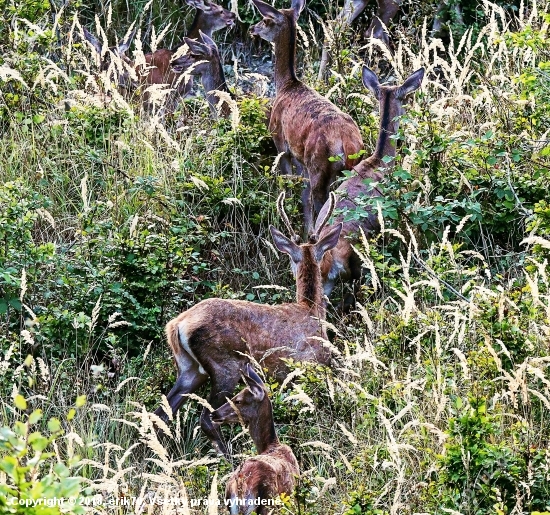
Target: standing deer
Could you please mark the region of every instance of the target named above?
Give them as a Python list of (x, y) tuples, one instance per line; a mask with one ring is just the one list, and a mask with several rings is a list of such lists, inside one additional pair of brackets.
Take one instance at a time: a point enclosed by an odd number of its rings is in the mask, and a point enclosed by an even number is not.
[[(381, 40), (385, 46), (390, 47), (390, 41), (388, 35), (384, 29), (395, 16), (399, 10), (403, 0), (377, 0), (377, 11), (376, 15), (372, 20), (366, 32), (366, 36)], [(349, 26), (354, 22), (365, 9), (370, 0), (345, 0), (344, 6), (338, 14), (336, 18), (336, 25), (342, 28)], [(324, 78), (329, 59), (329, 51), (326, 41), (323, 48), (318, 77), (318, 81)]]
[[(184, 395), (193, 392), (210, 377), (211, 390), (207, 401), (215, 408), (219, 408), (232, 393), (240, 378), (240, 372), (249, 359), (246, 355), (250, 355), (279, 380), (283, 380), (288, 371), (281, 358), (325, 364), (330, 364), (331, 352), (318, 340), (327, 338), (324, 322), (326, 314), (319, 266), (324, 254), (337, 244), (342, 226), (337, 223), (320, 238), (313, 234), (308, 243), (299, 245), (295, 243), (296, 235), (289, 239), (271, 225), (270, 230), (276, 247), (280, 251), (289, 255), (296, 280), (296, 302), (272, 306), (243, 301), (216, 298), (203, 300), (168, 323), (166, 327), (166, 333), (178, 370), (176, 383), (167, 396), (172, 413), (176, 413), (185, 400)], [(200, 420), (201, 428), (222, 454), (228, 455), (228, 450), (217, 427), (213, 425), (207, 410), (203, 409)], [(278, 198), (277, 206), (279, 213), (288, 229), (294, 234), (284, 210), (284, 191)], [(166, 421), (168, 416), (160, 406), (154, 413)], [(332, 211), (328, 208), (326, 218), (318, 223), (318, 228), (322, 230)]]
[[(356, 210), (355, 198), (360, 197), (378, 197), (383, 194), (369, 183), (380, 182), (392, 166), (392, 162), (387, 163), (382, 159), (386, 156), (394, 158), (396, 154), (395, 142), (392, 137), (397, 133), (400, 118), (404, 113), (403, 103), (407, 97), (421, 86), (424, 74), (424, 67), (411, 74), (400, 86), (382, 86), (374, 72), (364, 65), (362, 72), (363, 85), (373, 94), (380, 104), (380, 118), (379, 133), (374, 153), (354, 167), (355, 175), (343, 181), (336, 190), (336, 202), (335, 206), (337, 210)], [(358, 220), (344, 221), (344, 213), (337, 214), (334, 223), (343, 226), (338, 244), (333, 249), (326, 253), (321, 263), (324, 293), (329, 296), (333, 289), (337, 278), (347, 281), (354, 282), (357, 287), (361, 276), (361, 262), (352, 245), (359, 241), (359, 231), (361, 227), (367, 236), (377, 233), (380, 229), (376, 214), (371, 212), (368, 217)], [(327, 213), (334, 208), (327, 202), (321, 210), (320, 217), (323, 220)], [(324, 229), (316, 228), (320, 235), (331, 228), (326, 225)], [(348, 299), (343, 303), (347, 306), (352, 302)]]
[(251, 365), (247, 362), (243, 377), (247, 387), (233, 398), (211, 413), (211, 419), (214, 424), (235, 423), (243, 422), (248, 427), (258, 455), (243, 462), (231, 476), (226, 487), (226, 502), (231, 514), (248, 514), (255, 512), (259, 515), (266, 515), (271, 511), (268, 503), (282, 493), (289, 495), (294, 491), (295, 477), (299, 475), (299, 465), (290, 447), (280, 443), (275, 430), (272, 405), (264, 384)]
[[(113, 49), (115, 54), (131, 68), (137, 72), (138, 78), (132, 85), (129, 80), (130, 73), (123, 76), (119, 75), (119, 88), (123, 89), (123, 94), (135, 90), (138, 84), (149, 86), (156, 84), (167, 84), (176, 88), (169, 96), (167, 101), (168, 112), (174, 109), (178, 99), (188, 94), (192, 88), (192, 79), (186, 82), (178, 79), (185, 70), (182, 66), (176, 74), (172, 69), (171, 62), (173, 55), (186, 43), (182, 42), (175, 50), (161, 49), (145, 55), (146, 66), (137, 66), (125, 55), (135, 34), (135, 30), (131, 36)], [(199, 37), (201, 31), (209, 37), (215, 32), (227, 27), (232, 27), (236, 19), (235, 14), (208, 0), (186, 0), (187, 4), (197, 9), (195, 17), (187, 35), (190, 39)], [(102, 45), (90, 32), (83, 28), (85, 37), (101, 57), (101, 63), (100, 67), (102, 71), (108, 68), (110, 60), (105, 58), (106, 54), (102, 54)], [(144, 94), (144, 103), (148, 104), (150, 95)]]
[[(201, 75), (201, 80), (213, 118), (218, 118), (218, 111), (216, 107), (218, 103), (218, 96), (212, 91), (216, 90), (231, 95), (227, 85), (217, 45), (210, 37), (200, 31), (199, 36), (196, 40), (188, 38), (184, 38), (184, 42), (190, 48), (188, 53), (172, 61), (172, 66), (175, 72), (179, 73), (185, 70), (190, 70), (190, 75)], [(230, 113), (230, 108), (226, 102), (222, 102), (220, 109), (220, 116), (227, 118)]]
[(358, 127), (352, 118), (298, 79), (295, 72), (296, 34), (296, 22), (305, 4), (305, 0), (292, 0), (292, 8), (279, 10), (260, 0), (252, 0), (264, 19), (251, 28), (251, 34), (259, 36), (266, 41), (274, 43), (276, 53), (274, 58), (276, 97), (273, 105), (269, 127), (277, 149), (282, 156), (279, 163), (282, 174), (292, 174), (292, 156), (304, 167), (304, 174), (309, 179), (303, 195), (305, 225), (309, 233), (312, 229), (312, 202), (314, 214), (318, 214), (328, 197), (329, 188), (342, 170), (350, 168), (359, 161), (348, 157), (359, 152), (363, 146), (362, 138)]

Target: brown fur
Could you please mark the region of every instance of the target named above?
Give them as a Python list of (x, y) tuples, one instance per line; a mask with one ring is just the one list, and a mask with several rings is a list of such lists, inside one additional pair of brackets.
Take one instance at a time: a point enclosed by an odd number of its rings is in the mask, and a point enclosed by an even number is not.
[(242, 513), (246, 514), (255, 511), (260, 515), (266, 514), (271, 510), (267, 504), (256, 506), (239, 506), (235, 500), (259, 499), (272, 500), (282, 493), (290, 495), (294, 489), (295, 478), (299, 473), (298, 463), (290, 447), (280, 444), (274, 426), (272, 405), (265, 387), (251, 366), (247, 363), (243, 377), (248, 386), (225, 404), (212, 413), (211, 418), (215, 424), (244, 422), (248, 428), (259, 455), (248, 459), (233, 473), (226, 487), (226, 500), (236, 504), (232, 507), (228, 505), (232, 514)]
[[(215, 90), (224, 92), (232, 96), (227, 85), (217, 45), (212, 39), (205, 34), (201, 32), (197, 41), (189, 38), (184, 38), (185, 43), (189, 46), (189, 52), (185, 55), (173, 61), (172, 66), (176, 71), (187, 70), (191, 70), (192, 76), (201, 75), (201, 80), (212, 115), (214, 119), (218, 119), (218, 111), (217, 104), (220, 102), (217, 94), (211, 92)], [(219, 112), (222, 118), (228, 118), (231, 112), (231, 110), (227, 102), (222, 102)]]
[[(166, 84), (176, 89), (168, 95), (166, 102), (166, 111), (170, 112), (174, 110), (179, 99), (184, 97), (191, 91), (193, 83), (191, 78), (187, 82), (183, 80), (177, 81), (185, 69), (180, 69), (177, 74), (172, 70), (171, 61), (174, 54), (184, 43), (183, 41), (175, 50), (159, 49), (154, 52), (145, 55), (146, 66), (137, 66), (125, 55), (125, 51), (117, 52), (124, 62), (136, 70), (138, 77), (138, 84), (134, 83), (130, 88), (128, 75), (119, 78), (121, 93), (125, 95), (134, 91), (139, 84), (144, 88), (156, 84)], [(196, 8), (195, 18), (186, 37), (193, 38), (199, 37), (201, 31), (209, 37), (214, 32), (233, 25), (236, 19), (235, 14), (208, 0), (186, 0), (187, 4)], [(89, 32), (84, 31), (86, 39), (91, 42), (97, 53), (101, 55), (101, 44)], [(144, 104), (149, 108), (149, 94), (145, 93), (143, 97)], [(108, 65), (104, 58), (100, 69), (106, 69)], [(128, 42), (126, 50), (130, 43)]]
[[(392, 136), (397, 133), (399, 122), (398, 117), (404, 113), (403, 104), (405, 97), (420, 86), (423, 76), (423, 69), (414, 73), (400, 86), (380, 86), (375, 75), (365, 67), (363, 74), (364, 85), (378, 98), (380, 105), (380, 125), (376, 148), (373, 154), (353, 168), (357, 175), (343, 181), (336, 191), (336, 209), (352, 211), (356, 208), (355, 199), (361, 196), (377, 197), (382, 195), (380, 190), (365, 183), (368, 178), (375, 183), (382, 181), (386, 172), (391, 169), (393, 162), (383, 163), (384, 156), (395, 157), (396, 151)], [(339, 241), (335, 248), (326, 253), (321, 264), (321, 270), (325, 295), (329, 296), (337, 279), (353, 282), (358, 286), (361, 274), (361, 261), (353, 249), (353, 244), (359, 243), (360, 227), (367, 237), (380, 231), (376, 213), (372, 212), (360, 221), (356, 220), (344, 221), (344, 214), (338, 214), (332, 223), (342, 223), (343, 227)], [(328, 203), (323, 206), (319, 218), (323, 218), (329, 208)], [(326, 225), (322, 232), (329, 229)], [(346, 303), (351, 304), (349, 298)]]
[[(231, 395), (240, 377), (240, 372), (247, 361), (247, 353), (281, 381), (288, 372), (281, 358), (292, 358), (296, 361), (306, 361), (324, 364), (330, 364), (330, 351), (313, 337), (328, 338), (322, 322), (325, 318), (325, 314), (319, 265), (324, 253), (337, 244), (341, 226), (335, 226), (316, 243), (297, 245), (272, 227), (271, 231), (276, 245), (279, 250), (290, 255), (296, 275), (297, 295), (295, 303), (272, 306), (243, 301), (223, 299), (207, 299), (187, 310), (167, 324), (166, 334), (178, 367), (178, 379), (167, 397), (174, 414), (186, 399), (181, 394), (191, 393), (209, 378), (211, 379), (210, 403), (215, 409), (223, 404), (227, 396)], [(219, 432), (212, 424), (206, 411), (202, 411), (201, 426), (206, 434), (224, 454), (228, 452)], [(163, 409), (158, 408), (156, 414), (166, 419)]]
[[(279, 163), (282, 173), (291, 174), (291, 159), (295, 158), (303, 167), (309, 183), (303, 197), (305, 222), (308, 230), (312, 229), (312, 212), (318, 214), (323, 204), (328, 199), (329, 188), (341, 171), (354, 165), (359, 160), (349, 160), (348, 156), (359, 152), (363, 146), (362, 138), (358, 127), (349, 115), (342, 112), (339, 108), (297, 79), (294, 65), (296, 49), (296, 22), (303, 4), (298, 0), (293, 0), (293, 8), (270, 12), (265, 10), (265, 6), (258, 0), (252, 0), (264, 15), (264, 19), (251, 28), (251, 33), (275, 44), (275, 74), (276, 96), (272, 109), (269, 127), (279, 153), (284, 153)], [(330, 162), (329, 157), (341, 156), (339, 161)]]

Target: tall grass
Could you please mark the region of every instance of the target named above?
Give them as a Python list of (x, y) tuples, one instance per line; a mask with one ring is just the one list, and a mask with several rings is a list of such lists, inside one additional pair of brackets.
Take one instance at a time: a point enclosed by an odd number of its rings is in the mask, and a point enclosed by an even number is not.
[[(0, 68), (0, 108), (3, 114), (0, 174), (4, 183), (18, 181), (10, 196), (2, 197), (2, 221), (13, 223), (12, 211), (28, 202), (26, 197), (11, 205), (19, 187), (41, 196), (40, 207), (29, 209), (32, 245), (1, 254), (18, 258), (2, 264), (2, 293), (17, 290), (16, 299), (0, 316), (1, 425), (7, 427), (26, 417), (16, 395), (24, 395), (30, 408), (61, 419), (64, 431), (51, 446), (52, 456), (35, 474), (35, 480), (75, 455), (81, 456), (71, 474), (81, 477), (88, 496), (102, 495), (103, 503), (81, 506), (85, 513), (224, 513), (224, 506), (191, 504), (196, 499), (222, 499), (227, 476), (253, 448), (249, 435), (238, 428), (223, 430), (235, 454), (231, 464), (215, 454), (197, 426), (202, 400), (191, 397), (160, 441), (153, 429), (153, 411), (174, 375), (161, 326), (179, 311), (210, 295), (277, 303), (292, 298), (292, 282), (286, 260), (279, 257), (269, 241), (268, 223), (278, 224), (273, 201), (282, 187), (300, 195), (300, 179), (277, 177), (272, 168), (275, 158), (263, 120), (263, 100), (253, 97), (238, 101), (233, 122), (212, 123), (202, 97), (186, 101), (174, 118), (142, 114), (139, 99), (125, 99), (116, 91), (116, 65), (104, 75), (98, 74), (90, 49), (77, 42), (78, 19), (62, 16), (56, 22), (63, 35), (59, 49), (51, 19), (42, 18), (30, 24), (15, 16)], [(383, 229), (378, 241), (364, 241), (359, 250), (368, 272), (357, 312), (347, 317), (329, 309), (336, 363), (331, 370), (299, 363), (283, 384), (270, 383), (278, 434), (295, 452), (302, 468), (296, 493), (279, 512), (299, 514), (526, 513), (550, 511), (550, 468), (549, 281), (544, 219), (534, 223), (530, 200), (511, 198), (515, 217), (508, 228), (524, 242), (505, 248), (491, 234), (490, 220), (482, 219), (478, 240), (461, 239), (472, 222), (467, 216), (446, 224), (431, 238), (408, 218), (394, 222), (378, 207)], [(397, 26), (395, 52), (390, 54), (373, 41), (345, 57), (327, 85), (316, 84), (327, 97), (344, 106), (359, 120), (369, 151), (376, 137), (376, 106), (359, 84), (362, 55), (372, 60), (382, 51), (398, 83), (412, 70), (425, 66), (427, 79), (402, 124), (406, 151), (398, 165), (412, 176), (420, 192), (408, 206), (410, 215), (434, 205), (433, 180), (420, 163), (428, 132), (433, 127), (446, 145), (429, 147), (445, 173), (460, 175), (457, 190), (474, 189), (477, 175), (466, 175), (462, 163), (481, 151), (470, 142), (491, 133), (488, 145), (497, 148), (499, 140), (521, 142), (522, 161), (506, 153), (503, 180), (515, 192), (521, 179), (537, 175), (549, 164), (543, 149), (549, 132), (530, 92), (521, 76), (547, 59), (548, 3), (534, 1), (523, 4), (513, 21), (495, 3), (482, 2), (487, 24), (445, 47), (439, 39), (430, 39), (427, 21), (417, 35)], [(123, 304), (101, 280), (107, 269), (139, 284), (140, 276), (124, 275), (130, 254), (156, 255), (162, 240), (170, 262), (146, 261), (151, 277), (185, 259), (154, 302), (164, 307), (145, 321), (128, 322), (143, 303)], [(313, 83), (322, 34), (313, 19), (299, 31), (304, 78)], [(181, 500), (181, 505), (153, 503), (114, 507), (106, 501), (133, 497)], [(72, 418), (66, 416), (80, 394), (88, 399)], [(290, 206), (294, 223), (301, 223), (297, 201)], [(137, 294), (121, 280), (122, 299)], [(183, 233), (181, 254), (169, 244)], [(323, 38), (335, 42), (328, 23)], [(245, 77), (238, 61), (234, 77)], [(0, 483), (12, 481), (3, 468)], [(133, 59), (143, 58), (139, 43)], [(474, 170), (480, 176), (497, 171)]]

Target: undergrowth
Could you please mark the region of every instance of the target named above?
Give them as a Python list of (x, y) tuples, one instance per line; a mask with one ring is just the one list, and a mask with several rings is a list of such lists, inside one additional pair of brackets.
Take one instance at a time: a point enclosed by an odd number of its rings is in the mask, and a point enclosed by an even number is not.
[[(122, 98), (107, 75), (99, 74), (89, 49), (78, 40), (77, 14), (89, 25), (89, 7), (72, 5), (52, 21), (48, 6), (30, 4), (6, 10), (0, 69), (0, 427), (0, 513), (224, 513), (223, 492), (228, 475), (254, 448), (245, 431), (223, 429), (234, 455), (231, 463), (217, 456), (198, 428), (199, 402), (189, 399), (159, 442), (150, 416), (176, 377), (162, 330), (168, 320), (206, 297), (221, 297), (273, 304), (292, 300), (294, 287), (287, 260), (278, 255), (270, 240), (268, 224), (281, 225), (273, 206), (279, 192), (286, 189), (291, 222), (300, 228), (302, 179), (277, 176), (275, 152), (265, 123), (267, 100), (253, 94), (241, 95), (249, 70), (234, 68), (232, 88), (239, 94), (230, 119), (213, 122), (203, 98), (184, 101), (174, 117), (142, 113), (137, 99)], [(550, 512), (550, 296), (548, 270), (550, 243), (549, 169), (550, 74), (549, 3), (533, 1), (514, 11), (483, 1), (473, 26), (449, 33), (450, 45), (429, 36), (428, 22), (412, 31), (406, 19), (392, 27), (396, 51), (391, 55), (374, 42), (337, 53), (329, 81), (314, 86), (357, 119), (369, 153), (377, 137), (377, 106), (359, 84), (362, 58), (375, 62), (381, 51), (396, 82), (423, 65), (427, 78), (402, 119), (395, 170), (377, 185), (384, 197), (359, 199), (351, 218), (378, 212), (382, 234), (358, 246), (366, 272), (356, 312), (345, 316), (328, 306), (336, 362), (332, 369), (297, 363), (285, 384), (269, 383), (278, 434), (296, 452), (301, 472), (294, 496), (281, 498), (280, 513), (307, 515), (346, 514), (538, 514)], [(315, 17), (299, 33), (303, 79), (313, 85), (321, 40), (341, 45), (328, 23), (323, 34)], [(66, 499), (62, 506), (44, 504), (44, 499)]]

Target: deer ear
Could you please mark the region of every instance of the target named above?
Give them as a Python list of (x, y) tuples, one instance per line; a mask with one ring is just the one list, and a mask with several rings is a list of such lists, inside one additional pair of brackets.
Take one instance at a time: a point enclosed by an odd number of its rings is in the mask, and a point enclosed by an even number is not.
[(362, 73), (362, 78), (364, 86), (374, 95), (377, 100), (379, 100), (380, 94), (380, 86), (378, 78), (376, 74), (366, 66), (363, 66)]
[(82, 27), (82, 30), (85, 38), (93, 47), (98, 54), (102, 54), (102, 46), (98, 39), (92, 34), (84, 27)]
[(252, 1), (259, 11), (262, 16), (266, 18), (270, 18), (275, 19), (281, 16), (281, 13), (277, 9), (272, 6), (261, 0), (252, 0)]
[(208, 47), (203, 43), (198, 42), (197, 40), (184, 37), (184, 41), (188, 46), (192, 54), (199, 55), (203, 55), (208, 54)]
[(245, 369), (245, 374), (259, 384), (262, 385), (264, 384), (262, 380), (256, 372), (252, 365), (248, 362)]
[(321, 261), (324, 254), (329, 250), (333, 248), (337, 245), (343, 225), (341, 222), (333, 227), (331, 227), (328, 231), (326, 227), (322, 237), (314, 246), (314, 253), (316, 261), (319, 262)]
[(292, 0), (291, 8), (294, 10), (294, 18), (297, 20), (303, 10), (305, 6), (305, 0)]
[(203, 42), (210, 47), (213, 48), (217, 49), (217, 46), (215, 42), (206, 34), (201, 31), (203, 30), (199, 30), (200, 36)]
[(270, 229), (274, 243), (278, 250), (289, 255), (294, 263), (301, 261), (302, 255), (300, 247), (293, 242), (274, 227), (270, 224)]
[(117, 45), (117, 50), (119, 55), (124, 55), (129, 48), (136, 34), (137, 30), (137, 25), (133, 30), (122, 42)]
[(256, 401), (262, 401), (264, 398), (266, 393), (262, 383), (258, 383), (252, 378), (246, 375), (245, 374), (244, 379), (253, 396)]
[(417, 90), (421, 85), (425, 72), (425, 68), (420, 68), (408, 77), (404, 82), (399, 89), (399, 97), (403, 98)]

